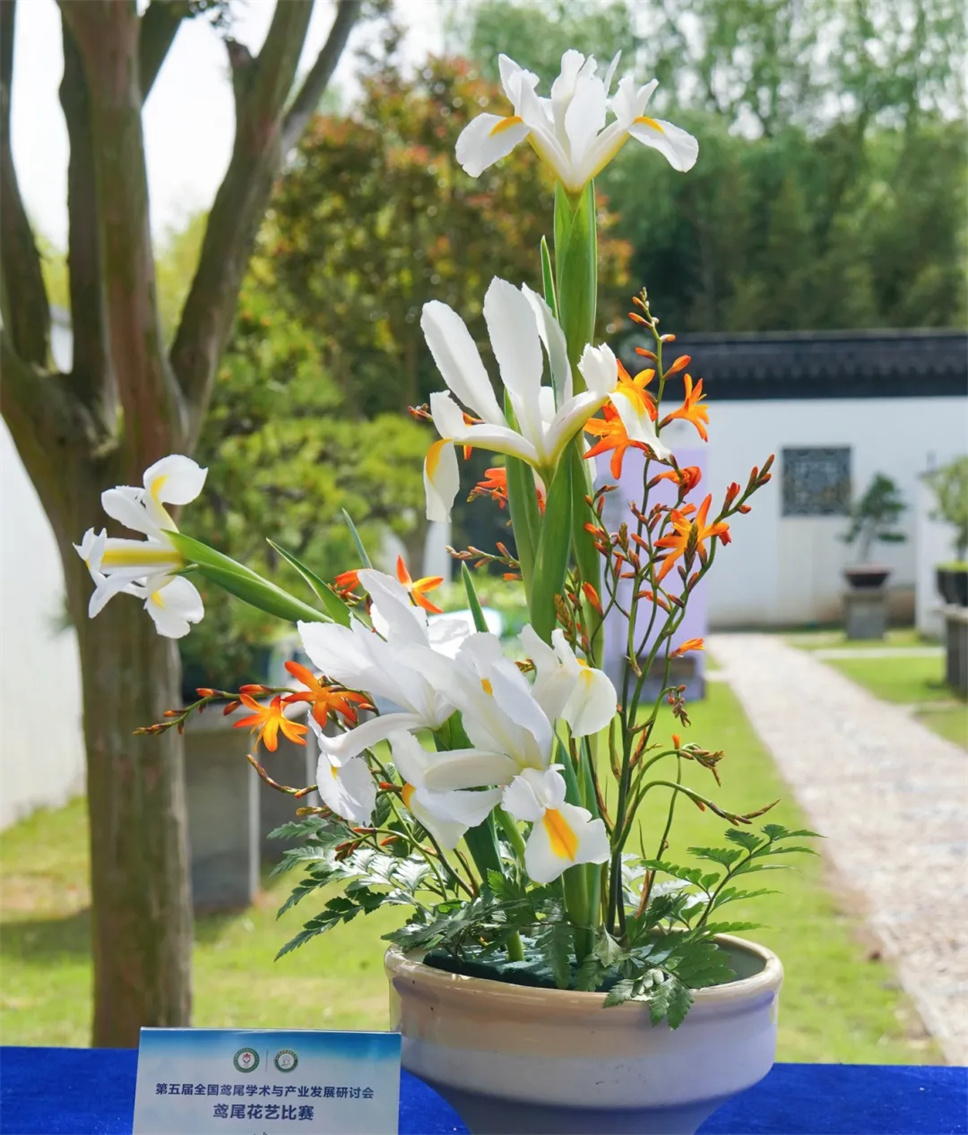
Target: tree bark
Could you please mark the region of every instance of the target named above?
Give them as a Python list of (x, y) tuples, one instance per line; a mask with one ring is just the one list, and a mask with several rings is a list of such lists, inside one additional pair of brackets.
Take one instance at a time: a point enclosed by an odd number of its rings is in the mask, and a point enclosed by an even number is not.
[(115, 482), (120, 478), (106, 469), (85, 478), (75, 495), (60, 542), (68, 586), (69, 605), (77, 632), (83, 680), (84, 733), (87, 759), (87, 798), (90, 832), (94, 993), (93, 1045), (101, 1047), (136, 1047), (141, 1026), (169, 1027), (189, 1025), (191, 1016), (191, 961), (193, 929), (182, 738), (174, 730), (154, 737), (132, 737), (134, 729), (155, 721), (180, 701), (180, 662), (175, 642), (158, 635), (152, 622), (132, 599), (115, 598), (95, 620), (86, 618), (91, 586), (86, 567), (70, 546), (70, 535), (81, 532), (99, 508), (99, 495), (105, 481)]
[[(180, 698), (180, 666), (175, 643), (158, 636), (151, 620), (131, 597), (115, 597), (94, 621), (86, 617), (92, 582), (73, 546), (87, 527), (105, 523), (99, 494), (117, 484), (139, 484), (145, 466), (171, 451), (190, 452), (204, 415), (218, 359), (230, 328), (241, 281), (281, 163), (286, 112), (311, 9), (311, 0), (279, 0), (266, 41), (256, 61), (236, 53), (237, 138), (232, 162), (215, 201), (199, 267), (177, 337), (178, 378), (164, 348), (157, 310), (141, 108), (187, 6), (153, 2), (139, 20), (135, 0), (61, 0), (66, 65), (60, 93), (69, 133), (70, 288), (76, 347), (72, 375), (47, 372), (49, 313), (37, 251), (20, 195), (9, 149), (9, 100), (12, 66), (13, 0), (0, 0), (0, 204), (0, 277), (3, 283), (4, 326), (0, 331), (0, 408), (50, 521), (60, 550), (81, 659), (91, 855), (95, 1046), (137, 1046), (141, 1026), (182, 1026), (190, 1022), (192, 923), (182, 741), (176, 731), (135, 739), (133, 729), (156, 721)], [(358, 0), (340, 0), (339, 19), (307, 82), (310, 94), (324, 86), (358, 11)], [(309, 93), (295, 99), (304, 109)]]

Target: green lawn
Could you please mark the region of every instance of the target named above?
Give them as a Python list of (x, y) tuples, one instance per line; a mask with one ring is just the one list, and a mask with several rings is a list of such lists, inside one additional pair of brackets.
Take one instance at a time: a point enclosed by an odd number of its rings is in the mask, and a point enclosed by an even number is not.
[(873, 648), (919, 648), (938, 645), (936, 641), (922, 638), (917, 630), (912, 627), (888, 629), (883, 640), (848, 640), (844, 628), (832, 628), (813, 630), (783, 632), (783, 637), (790, 645), (807, 650), (846, 649), (869, 650)]
[[(788, 973), (781, 1003), (779, 1060), (891, 1063), (940, 1063), (942, 1058), (897, 985), (893, 972), (862, 939), (849, 900), (840, 896), (819, 860), (782, 875), (783, 897), (771, 896), (735, 914), (771, 923), (771, 928), (753, 933), (780, 953)], [(256, 906), (233, 916), (209, 916), (198, 921), (195, 954), (195, 1025), (204, 1026), (386, 1028), (387, 1020), (380, 936), (401, 914), (382, 912), (341, 928), (274, 964), (275, 951), (312, 908), (296, 908), (277, 923), (273, 914), (288, 890), (285, 878), (272, 881)], [(88, 944), (86, 818), (82, 801), (36, 815), (0, 835), (0, 954), (0, 1029), (4, 1044), (88, 1044), (90, 971)], [(722, 765), (724, 788), (718, 800), (743, 810), (789, 795), (727, 686), (711, 683), (708, 701), (693, 706), (693, 725), (686, 736), (729, 753)], [(715, 841), (725, 825), (714, 817), (681, 804), (670, 855), (682, 858), (687, 845)], [(787, 799), (772, 813), (779, 822), (800, 826), (804, 819)], [(645, 818), (649, 850), (656, 837), (657, 814)], [(692, 780), (709, 788), (709, 773)]]

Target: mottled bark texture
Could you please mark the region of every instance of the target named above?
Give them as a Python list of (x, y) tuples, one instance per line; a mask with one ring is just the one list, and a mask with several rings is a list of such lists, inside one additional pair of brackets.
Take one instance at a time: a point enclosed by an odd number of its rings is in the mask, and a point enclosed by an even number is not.
[(93, 622), (85, 615), (92, 584), (72, 545), (88, 526), (104, 524), (99, 494), (116, 483), (138, 484), (144, 467), (169, 452), (190, 452), (203, 421), (218, 361), (229, 333), (241, 283), (276, 175), (322, 94), (359, 11), (359, 0), (341, 0), (328, 42), (297, 93), (292, 89), (312, 7), (311, 0), (278, 0), (264, 46), (256, 58), (228, 43), (236, 101), (237, 133), (232, 159), (213, 206), (199, 264), (172, 348), (163, 342), (158, 313), (141, 108), (190, 5), (179, 0), (154, 0), (139, 18), (135, 0), (63, 0), (64, 68), (60, 91), (71, 147), (68, 181), (70, 291), (75, 354), (70, 375), (55, 372), (49, 354), (50, 315), (37, 250), (19, 192), (9, 141), (15, 0), (0, 0), (0, 274), (2, 307), (0, 408), (50, 520), (60, 551), (81, 655), (91, 851), (95, 1046), (135, 1046), (140, 1027), (185, 1025), (190, 1021), (192, 924), (182, 743), (177, 733), (138, 739), (131, 734), (178, 702), (180, 677), (176, 644), (157, 636), (150, 620), (133, 600), (115, 599)]

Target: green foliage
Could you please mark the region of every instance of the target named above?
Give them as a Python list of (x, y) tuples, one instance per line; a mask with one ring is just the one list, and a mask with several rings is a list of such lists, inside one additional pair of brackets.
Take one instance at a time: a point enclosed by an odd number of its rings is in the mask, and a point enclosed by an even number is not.
[(469, 56), (480, 61), (485, 74), (495, 81), (499, 78), (498, 57), (500, 53), (508, 54), (522, 66), (537, 74), (546, 88), (559, 72), (561, 56), (567, 49), (575, 47), (608, 63), (619, 50), (629, 59), (643, 40), (636, 35), (630, 7), (621, 0), (544, 0), (540, 3), (522, 3), (509, 0), (491, 0), (483, 4), (462, 6), (452, 22), (453, 31), (468, 47)]
[(633, 245), (632, 275), (661, 299), (663, 321), (683, 330), (723, 331), (819, 330), (887, 326), (963, 326), (966, 297), (963, 264), (966, 244), (965, 135), (963, 124), (925, 117), (911, 133), (838, 121), (813, 134), (794, 124), (756, 140), (730, 132), (728, 122), (704, 112), (676, 112), (675, 120), (700, 138), (700, 160), (685, 178), (640, 147), (628, 146), (599, 179), (620, 219), (617, 231)]
[(957, 559), (961, 561), (968, 559), (968, 456), (963, 456), (931, 472), (928, 476), (927, 480), (935, 495), (937, 507), (934, 517), (942, 520), (955, 527), (954, 548)]
[[(776, 858), (813, 850), (790, 840), (816, 837), (814, 832), (768, 823), (759, 834), (730, 828), (725, 836), (734, 846), (723, 848), (688, 848), (690, 855), (716, 865), (712, 871), (655, 860), (630, 858), (629, 869), (646, 888), (638, 911), (629, 914), (622, 934), (616, 939), (601, 925), (593, 932), (591, 949), (579, 966), (573, 958), (573, 923), (565, 908), (560, 884), (536, 886), (495, 868), (486, 872), (484, 889), (467, 899), (447, 894), (435, 885), (428, 863), (372, 848), (346, 849), (350, 831), (341, 821), (311, 816), (278, 829), (275, 836), (305, 838), (305, 845), (287, 850), (279, 869), (308, 868), (279, 913), (283, 914), (307, 896), (335, 882), (347, 883), (342, 895), (330, 899), (279, 952), (280, 957), (322, 933), (384, 905), (409, 905), (415, 909), (405, 925), (383, 936), (406, 951), (430, 954), (429, 963), (456, 971), (503, 980), (606, 993), (605, 1006), (636, 1000), (648, 1002), (653, 1025), (665, 1019), (673, 1029), (679, 1026), (692, 1001), (692, 990), (731, 980), (734, 974), (713, 936), (755, 926), (747, 921), (712, 921), (711, 916), (728, 903), (772, 893), (734, 885), (740, 876), (787, 866)], [(523, 961), (508, 963), (503, 956), (513, 939), (523, 941)], [(442, 901), (431, 902), (435, 890)], [(658, 873), (667, 881), (656, 883)]]
[(630, 3), (534, 4), (501, 0), (476, 7), (458, 29), (470, 55), (488, 69), (503, 51), (548, 83), (557, 74), (562, 50), (573, 45), (605, 62), (621, 47), (622, 61), (642, 82), (655, 75), (661, 82), (650, 109), (690, 130), (700, 141), (700, 160), (686, 178), (631, 142), (598, 179), (620, 221), (615, 232), (633, 245), (632, 278), (661, 299), (661, 317), (683, 331), (754, 331), (872, 327), (964, 326), (967, 300), (964, 267), (968, 210), (963, 75), (950, 61), (964, 54), (964, 15), (956, 0), (876, 0), (854, 5), (830, 0), (697, 0), (685, 7), (676, 0), (655, 0), (646, 14)]
[(850, 527), (840, 538), (847, 544), (859, 543), (859, 563), (867, 562), (871, 546), (875, 541), (896, 543), (906, 541), (906, 535), (896, 530), (895, 526), (899, 517), (906, 507), (893, 480), (878, 472), (862, 496), (853, 502), (850, 511)]

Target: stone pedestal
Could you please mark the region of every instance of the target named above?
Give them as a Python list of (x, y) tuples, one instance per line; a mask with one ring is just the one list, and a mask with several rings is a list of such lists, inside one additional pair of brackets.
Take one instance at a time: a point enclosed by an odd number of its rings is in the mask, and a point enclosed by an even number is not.
[(195, 909), (201, 911), (236, 909), (250, 905), (258, 889), (259, 877), (259, 791), (261, 786), (257, 775), (246, 760), (249, 734), (232, 728), (232, 722), (248, 711), (240, 711), (226, 719), (214, 708), (191, 718), (185, 732), (186, 781), (192, 886)]
[[(276, 864), (281, 858), (284, 850), (301, 842), (297, 840), (268, 839), (269, 833), (283, 824), (297, 819), (296, 812), (297, 807), (318, 804), (316, 792), (298, 800), (287, 794), (279, 792), (260, 782), (258, 786), (260, 859), (263, 864)], [(298, 788), (315, 783), (317, 754), (315, 736), (311, 730), (306, 736), (306, 746), (293, 744), (280, 735), (277, 751), (270, 754), (261, 749), (257, 758), (272, 778), (278, 783)]]
[(950, 688), (964, 696), (968, 696), (968, 608), (947, 604), (943, 609), (943, 615), (945, 627), (945, 646), (946, 682)]
[[(191, 871), (195, 909), (201, 911), (238, 909), (250, 905), (258, 891), (260, 865), (277, 862), (290, 842), (268, 839), (268, 834), (283, 823), (294, 819), (297, 806), (316, 803), (314, 796), (297, 800), (262, 783), (245, 756), (253, 750), (254, 737), (246, 730), (235, 729), (232, 724), (250, 712), (244, 708), (225, 719), (216, 708), (192, 718), (185, 732), (186, 774)], [(279, 783), (299, 787), (314, 783), (316, 758), (314, 736), (310, 732), (305, 746), (293, 744), (281, 736), (275, 754), (260, 748), (256, 756), (271, 777)]]
[(843, 595), (845, 615), (846, 635), (849, 640), (880, 640), (884, 638), (886, 627), (886, 589), (882, 587), (876, 588), (857, 588), (846, 591)]

